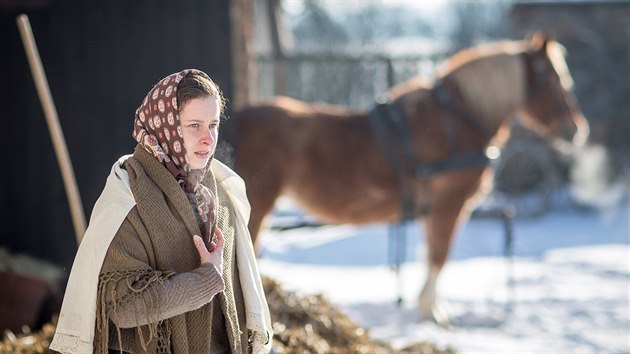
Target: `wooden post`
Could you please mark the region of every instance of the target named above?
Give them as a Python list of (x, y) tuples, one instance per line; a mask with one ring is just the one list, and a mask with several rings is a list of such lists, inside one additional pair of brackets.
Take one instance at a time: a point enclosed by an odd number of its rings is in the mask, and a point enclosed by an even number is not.
[(254, 66), (251, 59), (250, 46), (252, 34), (253, 8), (252, 0), (232, 0), (230, 9), (231, 13), (231, 26), (232, 32), (231, 39), (233, 70), (232, 69), (233, 83), (233, 96), (231, 100), (231, 108), (235, 110), (241, 108), (250, 102), (252, 92), (256, 97), (255, 85), (250, 85), (251, 77), (255, 77), (253, 72)]
[(67, 149), (63, 132), (59, 123), (58, 115), (52, 97), (32, 31), (29, 20), (27, 15), (22, 14), (17, 17), (17, 23), (33, 77), (40, 101), (42, 105), (54, 148), (61, 172), (70, 208), (77, 244), (80, 244), (86, 229), (86, 223), (79, 192), (76, 182), (70, 158)]
[(276, 95), (287, 95), (287, 86), (288, 74), (285, 45), (286, 45), (284, 38), (286, 36), (279, 12), (280, 12), (280, 0), (269, 0), (267, 4), (267, 14), (269, 21), (272, 49), (272, 55), (274, 67), (274, 78), (275, 82), (274, 93)]

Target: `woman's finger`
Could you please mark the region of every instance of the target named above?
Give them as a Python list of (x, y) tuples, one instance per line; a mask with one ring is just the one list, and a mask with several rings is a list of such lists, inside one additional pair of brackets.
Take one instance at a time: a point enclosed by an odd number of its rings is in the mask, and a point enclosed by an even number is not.
[(216, 244), (216, 248), (223, 248), (224, 244), (224, 238), (222, 232), (219, 228), (215, 228)]
[(196, 248), (198, 252), (200, 257), (201, 263), (205, 263), (209, 261), (209, 257), (210, 255), (207, 248), (204, 243), (201, 237), (197, 235), (193, 235), (193, 241)]
[(197, 235), (194, 235), (193, 237), (193, 241), (195, 245), (198, 250), (207, 250), (201, 237)]

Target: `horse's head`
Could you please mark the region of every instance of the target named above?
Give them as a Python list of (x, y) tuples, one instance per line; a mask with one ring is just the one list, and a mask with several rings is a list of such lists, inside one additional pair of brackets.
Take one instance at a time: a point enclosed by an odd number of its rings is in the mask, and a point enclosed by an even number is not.
[(584, 143), (589, 134), (589, 125), (582, 113), (573, 92), (573, 81), (567, 66), (564, 55), (564, 48), (557, 42), (542, 34), (535, 34), (526, 45), (528, 49), (524, 52), (526, 67), (527, 88), (524, 123), (528, 126), (544, 136), (556, 137), (571, 140), (580, 145)]

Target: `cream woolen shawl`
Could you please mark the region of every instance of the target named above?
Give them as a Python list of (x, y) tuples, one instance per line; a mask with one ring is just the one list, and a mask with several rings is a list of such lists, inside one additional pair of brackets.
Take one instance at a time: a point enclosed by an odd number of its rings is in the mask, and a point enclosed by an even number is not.
[[(55, 335), (49, 348), (64, 353), (92, 353), (95, 327), (98, 279), (102, 264), (109, 245), (129, 211), (136, 205), (131, 191), (127, 172), (119, 166), (131, 155), (120, 158), (113, 166), (104, 189), (93, 210), (88, 229), (77, 253), (70, 276)], [(217, 187), (224, 190), (233, 205), (236, 222), (235, 233), (237, 264), (246, 310), (246, 327), (254, 332), (254, 353), (268, 353), (271, 348), (272, 329), (266, 299), (262, 287), (253, 248), (247, 227), (250, 209), (246, 196), (244, 183), (239, 176), (217, 160), (212, 160), (211, 169), (217, 182)]]

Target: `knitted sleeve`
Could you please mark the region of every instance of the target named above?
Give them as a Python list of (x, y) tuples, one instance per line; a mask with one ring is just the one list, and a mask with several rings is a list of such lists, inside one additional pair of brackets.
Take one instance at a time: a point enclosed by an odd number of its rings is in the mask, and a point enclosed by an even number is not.
[[(138, 292), (133, 292), (109, 305), (110, 314), (109, 319), (120, 328), (126, 328), (137, 327), (153, 323), (197, 309), (211, 301), (215, 295), (224, 289), (223, 280), (213, 265), (208, 263), (190, 272), (175, 274), (167, 279), (160, 281), (151, 282), (147, 287)], [(139, 283), (147, 283), (148, 276), (141, 277)], [(132, 282), (131, 287), (135, 287)]]
[(204, 264), (189, 272), (177, 273), (170, 271), (152, 269), (149, 265), (151, 256), (147, 254), (143, 236), (137, 237), (137, 233), (142, 233), (128, 217), (121, 226), (108, 251), (100, 278), (99, 288), (103, 317), (108, 318), (119, 328), (129, 328), (152, 324), (197, 309), (211, 301), (216, 294), (224, 290), (224, 281), (215, 267), (211, 263)]

